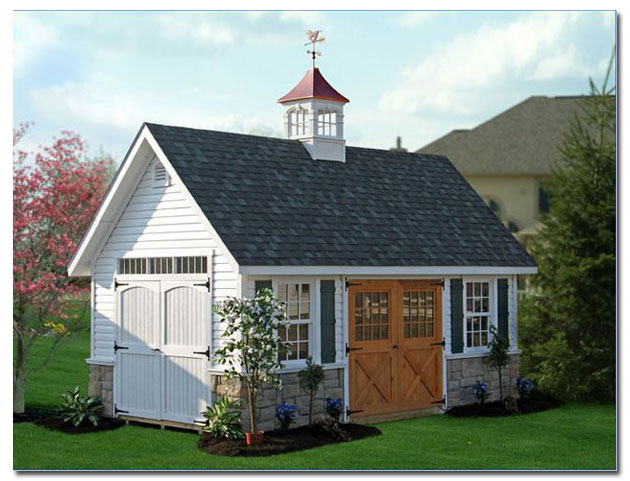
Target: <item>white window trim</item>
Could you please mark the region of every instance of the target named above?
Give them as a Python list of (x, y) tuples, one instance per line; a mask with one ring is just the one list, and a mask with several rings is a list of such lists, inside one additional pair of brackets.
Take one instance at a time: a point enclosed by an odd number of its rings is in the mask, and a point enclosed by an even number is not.
[[(302, 279), (291, 278), (274, 278), (272, 281), (272, 289), (277, 297), (279, 290), (279, 284), (309, 284), (310, 294), (310, 309), (311, 317), (309, 321), (305, 322), (299, 322), (303, 320), (291, 322), (291, 324), (308, 324), (309, 328), (308, 356), (312, 357), (315, 364), (320, 364), (320, 359), (318, 345), (316, 340), (319, 338), (319, 328), (316, 320), (319, 313), (315, 311), (319, 303), (315, 301), (318, 299), (319, 280), (311, 278)], [(278, 371), (282, 373), (303, 369), (306, 365), (306, 359), (300, 359), (296, 360), (282, 360), (283, 368)]]
[(467, 316), (468, 312), (466, 308), (466, 284), (473, 282), (489, 282), (489, 307), (488, 340), (490, 342), (490, 327), (494, 326), (498, 328), (497, 321), (497, 311), (496, 300), (498, 296), (497, 293), (497, 285), (496, 278), (480, 277), (464, 277), (463, 279), (462, 299), (463, 311), (464, 315), (462, 320), (463, 324), (463, 343), (464, 347), (463, 354), (485, 354), (489, 353), (489, 348), (486, 346), (470, 347), (467, 346)]

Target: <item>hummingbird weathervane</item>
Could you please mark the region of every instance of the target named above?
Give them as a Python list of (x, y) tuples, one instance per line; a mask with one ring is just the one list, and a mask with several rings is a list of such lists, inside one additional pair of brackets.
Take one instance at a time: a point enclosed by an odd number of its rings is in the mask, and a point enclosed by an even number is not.
[(316, 45), (318, 42), (322, 42), (326, 39), (321, 35), (322, 31), (320, 30), (307, 30), (306, 34), (309, 40), (305, 45), (306, 46), (311, 45), (312, 50), (307, 50), (307, 54), (312, 56), (313, 68), (315, 68), (315, 64), (316, 56), (321, 56), (321, 52), (316, 50)]

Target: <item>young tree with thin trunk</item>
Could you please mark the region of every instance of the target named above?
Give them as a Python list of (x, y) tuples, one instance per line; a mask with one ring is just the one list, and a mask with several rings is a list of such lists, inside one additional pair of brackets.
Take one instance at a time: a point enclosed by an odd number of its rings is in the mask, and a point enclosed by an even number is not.
[(256, 402), (257, 394), (264, 384), (268, 384), (278, 389), (282, 386), (277, 372), (282, 366), (279, 357), (279, 348), (289, 349), (289, 345), (281, 340), (277, 333), (279, 329), (285, 329), (288, 325), (284, 303), (278, 301), (271, 289), (264, 288), (254, 299), (229, 298), (215, 305), (215, 312), (226, 326), (222, 336), (225, 341), (222, 347), (215, 352), (215, 361), (225, 367), (224, 373), (227, 379), (238, 379), (245, 384), (247, 391), (248, 408), (250, 419), (250, 433), (258, 433), (256, 410)]
[[(83, 140), (76, 134), (65, 132), (48, 147), (33, 155), (18, 147), (29, 126), (24, 124), (13, 131), (13, 333), (15, 346), (13, 372), (14, 413), (23, 413), (25, 407), (24, 390), (28, 379), (50, 361), (60, 341), (72, 332), (81, 313), (70, 314), (67, 308), (69, 300), (87, 290), (86, 285), (68, 277), (66, 266), (100, 202), (108, 184), (111, 159), (86, 160)], [(43, 336), (51, 336), (53, 340), (43, 361), (35, 365), (28, 361), (34, 342)]]

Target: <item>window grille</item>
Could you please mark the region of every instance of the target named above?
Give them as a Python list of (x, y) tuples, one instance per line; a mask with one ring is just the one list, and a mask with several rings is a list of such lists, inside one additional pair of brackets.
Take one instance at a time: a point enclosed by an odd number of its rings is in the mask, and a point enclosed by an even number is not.
[(289, 350), (281, 348), (279, 354), (279, 361), (305, 360), (309, 355), (310, 333), (311, 322), (312, 318), (311, 313), (311, 287), (309, 283), (282, 283), (278, 285), (278, 299), (286, 304), (287, 317), (290, 322), (290, 326), (279, 330), (278, 334), (281, 340), (289, 343)]
[(185, 274), (204, 274), (208, 273), (208, 260), (206, 256), (181, 256), (177, 257), (120, 258), (118, 261), (118, 275), (142, 275)]

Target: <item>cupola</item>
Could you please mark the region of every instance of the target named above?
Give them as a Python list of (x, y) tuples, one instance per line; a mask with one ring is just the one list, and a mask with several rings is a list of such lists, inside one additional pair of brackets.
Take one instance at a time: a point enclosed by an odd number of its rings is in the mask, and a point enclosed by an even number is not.
[(315, 57), (320, 54), (314, 50), (315, 43), (323, 41), (323, 37), (319, 37), (319, 31), (308, 31), (309, 39), (313, 46), (313, 50), (308, 52), (313, 58), (313, 66), (293, 89), (277, 101), (286, 108), (284, 116), (285, 137), (301, 141), (313, 159), (338, 161), (345, 162), (344, 115), (343, 111), (344, 105), (350, 101), (342, 95), (329, 84), (315, 65)]

